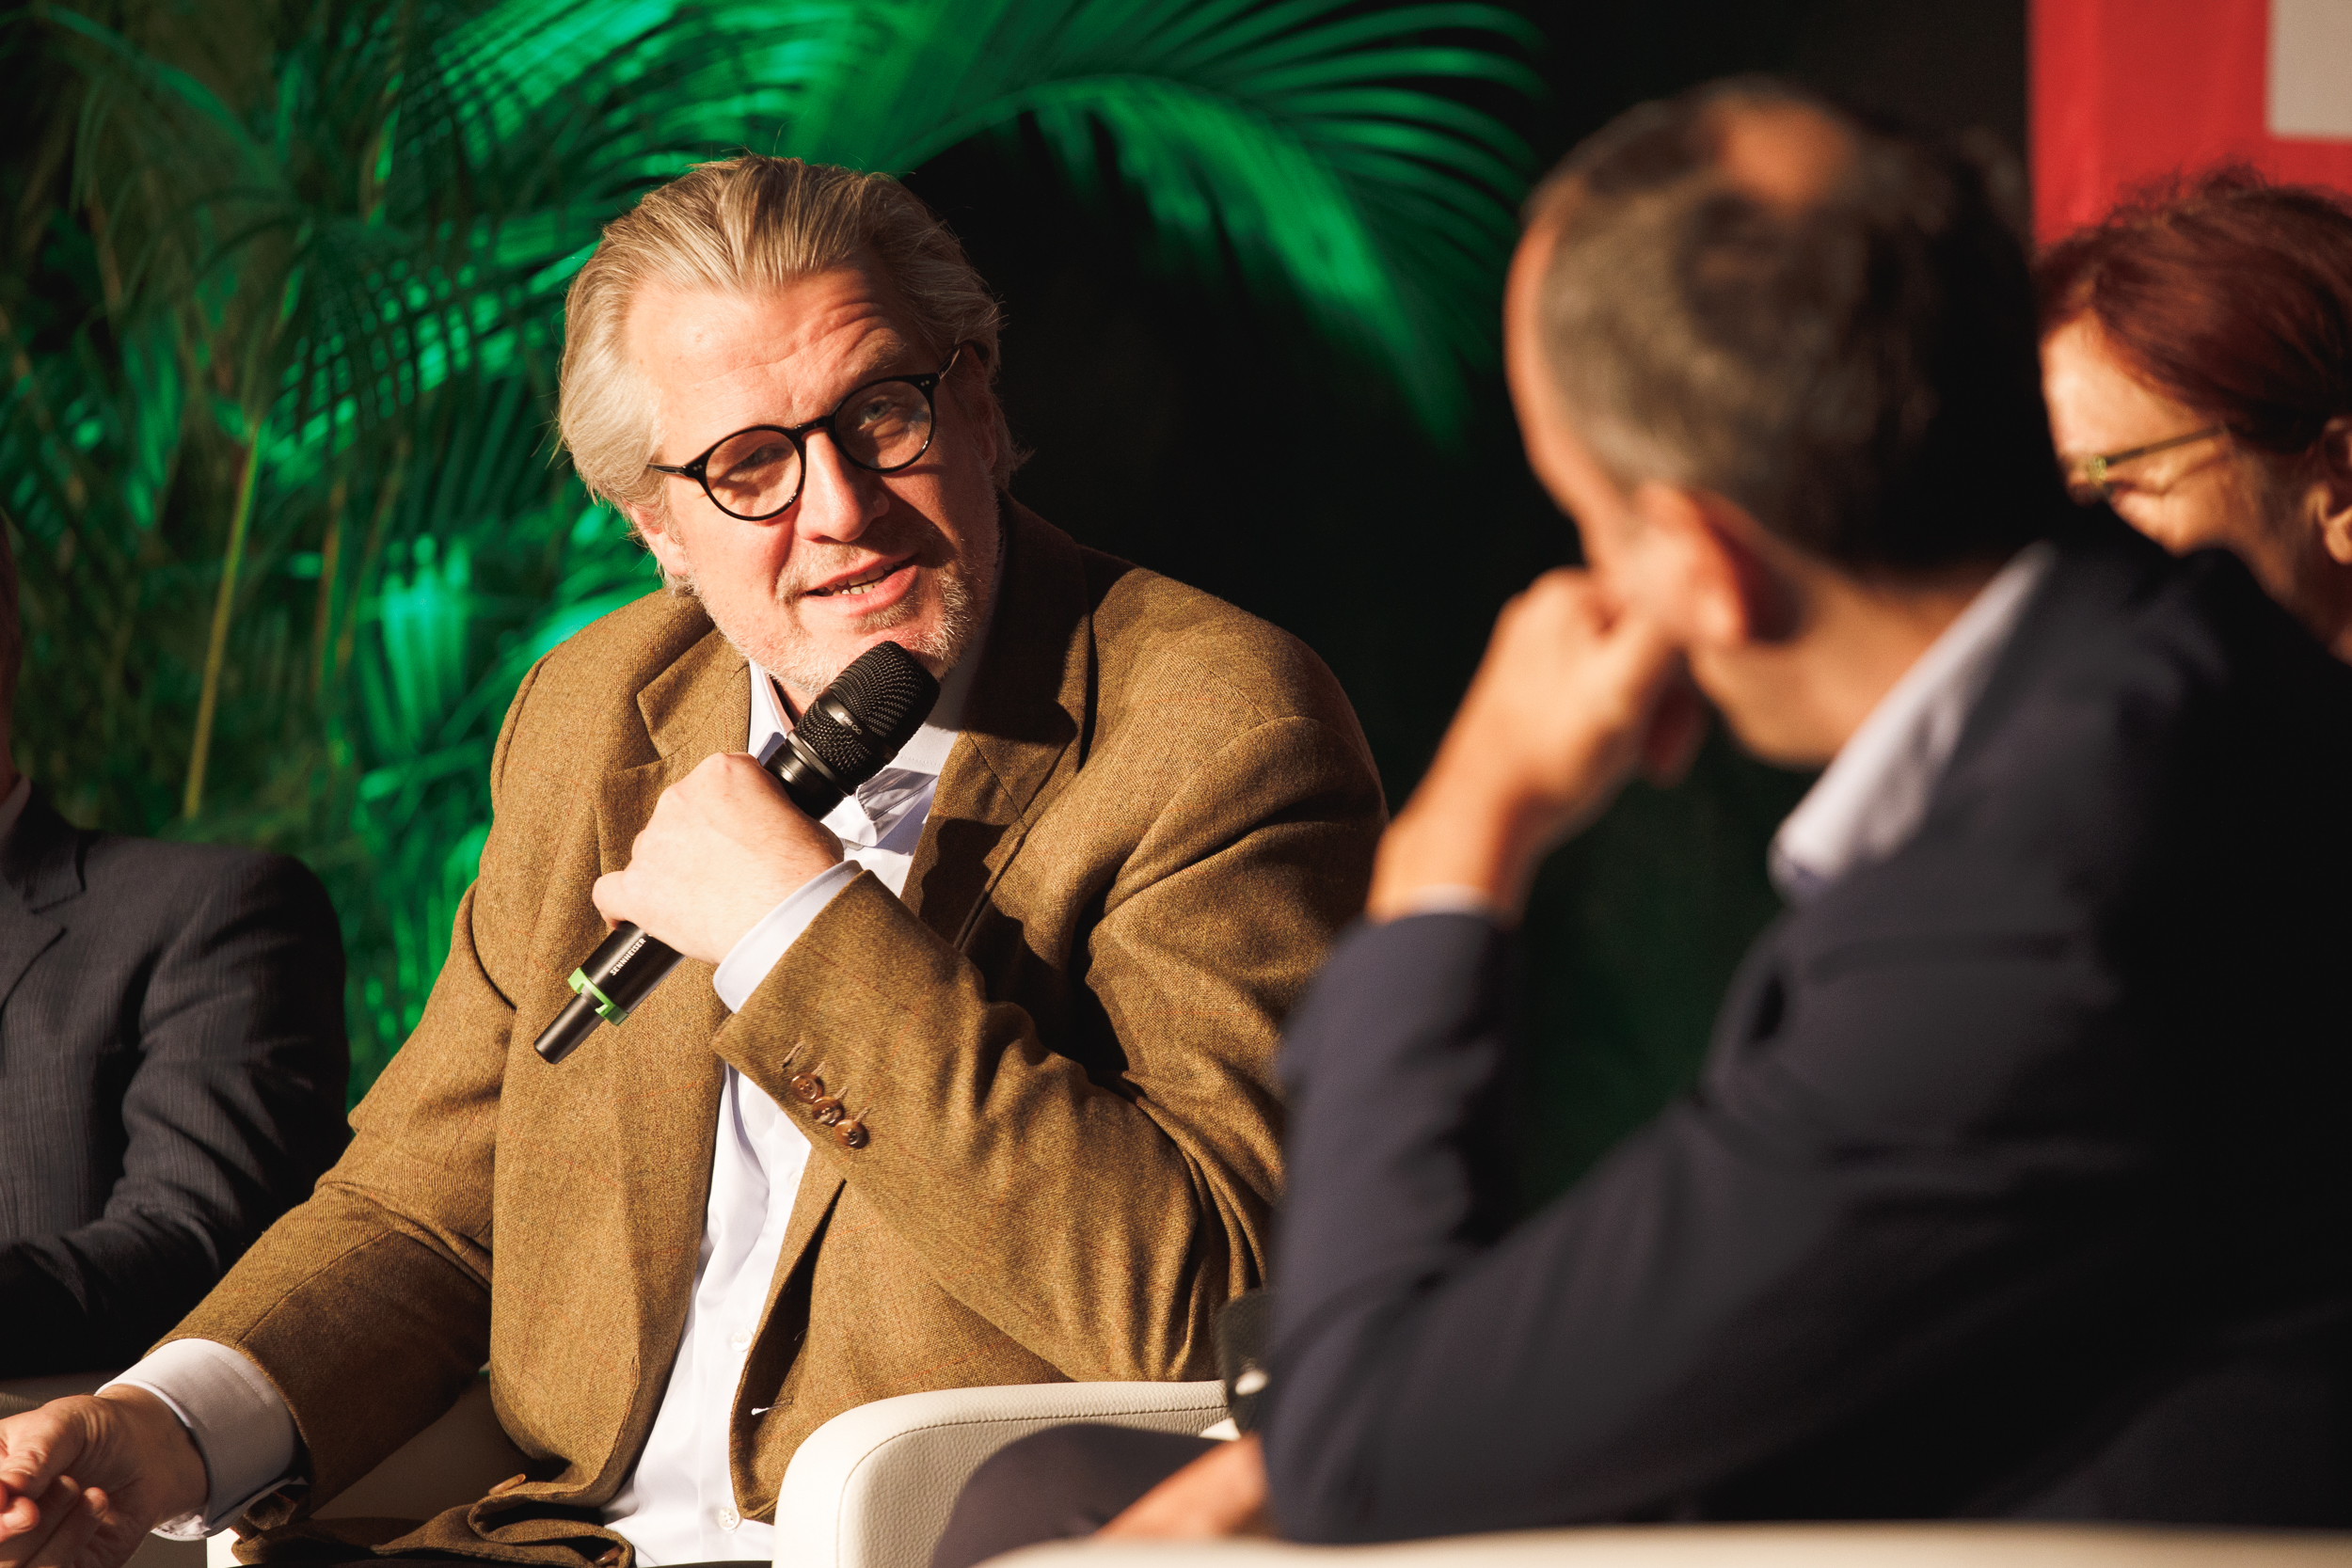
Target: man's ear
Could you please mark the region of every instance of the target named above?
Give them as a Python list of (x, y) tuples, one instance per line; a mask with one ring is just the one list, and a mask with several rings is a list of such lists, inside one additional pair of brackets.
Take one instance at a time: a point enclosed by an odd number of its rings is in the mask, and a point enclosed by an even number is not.
[(685, 554), (671, 528), (666, 510), (655, 505), (625, 504), (620, 508), (629, 519), (661, 568), (666, 581), (674, 584), (685, 580), (691, 574)]
[(1725, 648), (1782, 640), (1795, 628), (1794, 596), (1774, 569), (1761, 525), (1736, 504), (1715, 494), (1652, 482), (1640, 485), (1631, 500), (1647, 531), (1645, 576), (1651, 576), (1661, 612), (1673, 615), (1690, 643)]
[(2352, 566), (2352, 419), (2340, 417), (2328, 421), (2317, 445), (2317, 471), (2312, 494), (2314, 520), (2321, 531), (2323, 546), (2331, 560), (2341, 565)]
[(989, 367), (986, 359), (976, 357), (968, 372), (960, 364), (948, 380), (948, 388), (970, 428), (984, 467), (993, 473), (999, 458), (997, 408), (994, 390), (988, 382)]

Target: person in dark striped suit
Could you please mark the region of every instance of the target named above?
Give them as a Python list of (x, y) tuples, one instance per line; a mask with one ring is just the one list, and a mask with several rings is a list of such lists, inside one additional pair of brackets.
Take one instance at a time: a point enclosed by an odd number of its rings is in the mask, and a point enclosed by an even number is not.
[(0, 525), (0, 1380), (121, 1369), (183, 1316), (278, 1215), (303, 1198), (342, 1149), (348, 1052), (342, 1011), (344, 959), (336, 915), (316, 878), (299, 861), (225, 846), (165, 843), (75, 828), (14, 765), (7, 739), (23, 655), (14, 561)]

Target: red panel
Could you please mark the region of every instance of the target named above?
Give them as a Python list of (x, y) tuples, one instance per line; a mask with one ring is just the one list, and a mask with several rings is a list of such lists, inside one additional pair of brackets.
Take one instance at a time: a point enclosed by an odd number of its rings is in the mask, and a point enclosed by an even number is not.
[(2037, 233), (2046, 241), (2102, 214), (2132, 185), (2178, 171), (2242, 158), (2280, 179), (2352, 187), (2352, 141), (2279, 140), (2265, 132), (2269, 0), (2029, 0), (2029, 108)]

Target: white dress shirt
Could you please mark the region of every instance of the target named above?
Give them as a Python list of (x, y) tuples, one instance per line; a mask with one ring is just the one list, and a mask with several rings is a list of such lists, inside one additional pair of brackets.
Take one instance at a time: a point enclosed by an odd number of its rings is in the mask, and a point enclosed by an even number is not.
[(1776, 833), (1769, 850), (1769, 871), (1775, 885), (1791, 904), (1805, 903), (1850, 872), (1888, 858), (1916, 832), (1964, 726), (2030, 598), (2057, 559), (2055, 546), (2042, 541), (2023, 548), (1990, 580), (1873, 707)]
[[(679, 1349), (644, 1449), (624, 1487), (604, 1510), (604, 1522), (632, 1543), (641, 1565), (774, 1557), (774, 1527), (740, 1517), (728, 1465), (729, 1417), (738, 1383), (771, 1287), (787, 1224), (810, 1150), (803, 1134), (762, 1089), (727, 1066), (720, 1102), (718, 1136), (696, 1280)], [(946, 682), (932, 717), (888, 766), (822, 820), (842, 839), (847, 858), (786, 898), (735, 945), (713, 974), (713, 986), (731, 1010), (739, 1009), (776, 962), (861, 865), (901, 894), (945, 762), (957, 736), (972, 657), (966, 657)], [(755, 755), (785, 728), (771, 682), (755, 671), (749, 749)]]
[[(774, 1527), (743, 1519), (737, 1510), (727, 1459), (729, 1419), (740, 1370), (765, 1307), (809, 1145), (764, 1091), (726, 1066), (695, 1283), (677, 1354), (639, 1463), (602, 1515), (606, 1524), (632, 1544), (641, 1565), (773, 1558)], [(948, 675), (930, 720), (886, 767), (821, 820), (842, 840), (846, 859), (791, 893), (737, 942), (712, 974), (714, 989), (731, 1010), (739, 1009), (794, 942), (861, 866), (901, 893), (944, 768), (960, 731), (962, 707), (982, 651), (976, 645)], [(184, 1539), (215, 1533), (290, 1476), (297, 1437), (290, 1412), (258, 1368), (239, 1352), (207, 1340), (181, 1340), (163, 1346), (107, 1386), (141, 1386), (164, 1401), (189, 1430), (207, 1466), (209, 1495), (203, 1513), (163, 1523), (155, 1533)], [(745, 748), (756, 756), (787, 729), (771, 679), (755, 665)]]

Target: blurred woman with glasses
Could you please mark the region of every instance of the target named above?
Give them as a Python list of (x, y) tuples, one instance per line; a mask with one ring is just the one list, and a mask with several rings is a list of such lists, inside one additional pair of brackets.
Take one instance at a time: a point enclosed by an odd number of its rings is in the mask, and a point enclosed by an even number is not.
[(2177, 554), (2214, 545), (2228, 548), (2338, 657), (2352, 660), (2352, 201), (2328, 190), (2269, 184), (2249, 170), (2230, 167), (2168, 191), (2142, 195), (2045, 251), (2037, 267), (2043, 300), (2042, 361), (2054, 436), (2074, 494), (2088, 504), (2106, 499), (2127, 521)]

